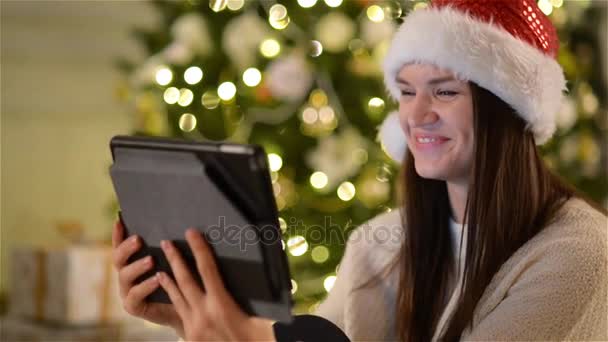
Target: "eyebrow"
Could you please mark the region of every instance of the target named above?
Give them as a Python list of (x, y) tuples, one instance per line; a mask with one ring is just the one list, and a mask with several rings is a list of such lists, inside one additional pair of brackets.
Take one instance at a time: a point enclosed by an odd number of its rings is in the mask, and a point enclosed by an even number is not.
[[(428, 84), (433, 85), (450, 81), (458, 81), (452, 76), (445, 76), (447, 77), (443, 77), (432, 79), (428, 82)], [(396, 80), (397, 83), (405, 85), (410, 85), (407, 81), (399, 77), (397, 77)]]

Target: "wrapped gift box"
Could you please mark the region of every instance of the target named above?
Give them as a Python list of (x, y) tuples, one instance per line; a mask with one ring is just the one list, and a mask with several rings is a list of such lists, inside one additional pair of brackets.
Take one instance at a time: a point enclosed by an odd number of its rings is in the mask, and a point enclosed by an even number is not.
[(117, 272), (112, 268), (111, 247), (103, 245), (76, 245), (60, 248), (24, 247), (14, 248), (11, 253), (10, 264), (9, 312), (13, 316), (21, 317), (58, 324), (79, 325), (94, 325), (107, 324), (121, 320), (127, 315), (122, 308), (118, 292)]

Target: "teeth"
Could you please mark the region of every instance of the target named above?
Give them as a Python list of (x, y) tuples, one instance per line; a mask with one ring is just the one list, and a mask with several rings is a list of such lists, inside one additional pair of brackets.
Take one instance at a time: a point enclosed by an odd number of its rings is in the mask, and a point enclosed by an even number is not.
[(437, 141), (437, 139), (433, 138), (419, 138), (416, 140), (420, 143), (429, 143)]

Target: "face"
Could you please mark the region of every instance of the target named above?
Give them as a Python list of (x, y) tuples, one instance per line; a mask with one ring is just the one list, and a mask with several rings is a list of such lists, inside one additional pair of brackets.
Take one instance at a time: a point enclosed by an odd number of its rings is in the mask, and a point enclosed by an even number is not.
[(442, 180), (455, 183), (466, 183), (472, 167), (474, 138), (473, 125), (473, 105), (471, 88), (468, 82), (457, 79), (453, 73), (428, 64), (408, 64), (400, 70), (397, 79), (401, 92), (399, 103), (399, 114), (401, 126), (406, 134), (408, 146), (414, 158), (416, 171), (423, 178)]

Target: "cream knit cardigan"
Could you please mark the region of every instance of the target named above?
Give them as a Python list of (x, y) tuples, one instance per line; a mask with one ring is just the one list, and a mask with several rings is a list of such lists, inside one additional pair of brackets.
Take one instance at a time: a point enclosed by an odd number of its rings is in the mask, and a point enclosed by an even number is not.
[[(492, 341), (581, 340), (608, 341), (608, 219), (580, 199), (570, 199), (559, 211), (555, 221), (520, 248), (499, 270), (486, 289), (475, 310), (472, 330), (468, 329), (463, 332), (461, 340), (477, 340)], [(401, 240), (400, 217), (397, 209), (375, 218), (355, 230), (349, 237), (334, 287), (315, 313), (335, 323), (354, 341), (397, 340), (395, 330), (395, 306), (398, 271), (392, 272), (381, 281), (368, 288), (353, 290), (379, 271), (398, 253)], [(443, 314), (443, 320), (450, 315), (449, 308)]]

